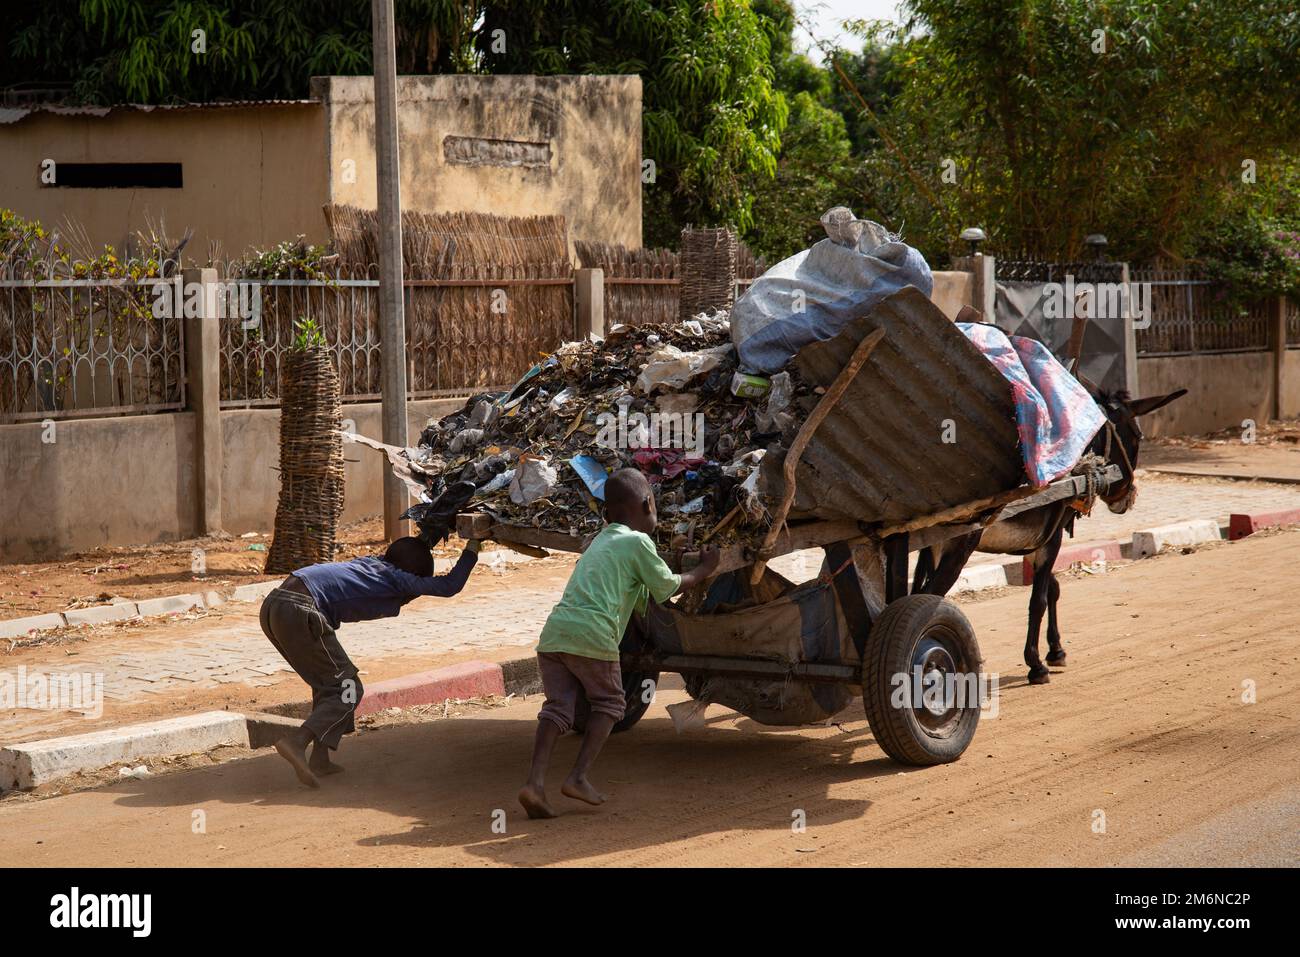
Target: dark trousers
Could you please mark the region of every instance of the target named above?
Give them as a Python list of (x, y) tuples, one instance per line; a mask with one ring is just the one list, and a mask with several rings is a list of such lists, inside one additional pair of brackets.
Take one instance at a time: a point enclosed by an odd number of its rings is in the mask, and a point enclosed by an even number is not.
[(318, 743), (332, 749), (337, 748), (342, 735), (355, 731), (354, 713), (364, 694), (357, 669), (344, 651), (335, 632), (318, 609), (309, 595), (278, 588), (268, 595), (261, 606), (260, 621), (262, 630), (284, 659), (313, 690), (313, 710), (303, 726)]

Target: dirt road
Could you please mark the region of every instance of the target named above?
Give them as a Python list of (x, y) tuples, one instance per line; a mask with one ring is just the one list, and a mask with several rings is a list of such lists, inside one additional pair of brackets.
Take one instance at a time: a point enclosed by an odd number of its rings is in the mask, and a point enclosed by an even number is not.
[[(1106, 575), (1064, 580), (1061, 606), (1070, 664), (1046, 686), (1028, 687), (1021, 661), (1025, 590), (963, 605), (979, 635), (988, 671), (1001, 674), (998, 717), (984, 720), (966, 757), (954, 765), (908, 770), (883, 757), (856, 705), (836, 727), (782, 731), (764, 728), (715, 706), (706, 728), (679, 738), (662, 708), (684, 693), (665, 689), (640, 725), (613, 740), (597, 766), (597, 779), (614, 797), (603, 809), (590, 809), (556, 796), (566, 814), (556, 821), (528, 822), (513, 800), (529, 755), (537, 700), (433, 722), (374, 730), (347, 741), (340, 757), (349, 770), (314, 793), (298, 787), (281, 760), (270, 754), (39, 801), (13, 797), (0, 804), (0, 860), (12, 865), (487, 865), (491, 864), (788, 865), (939, 865), (1296, 864), (1300, 857), (1300, 612), (1294, 571), (1300, 532), (1290, 531), (1137, 563)], [(554, 784), (578, 745), (570, 736), (558, 750)], [(1243, 703), (1244, 682), (1253, 682), (1257, 703)]]

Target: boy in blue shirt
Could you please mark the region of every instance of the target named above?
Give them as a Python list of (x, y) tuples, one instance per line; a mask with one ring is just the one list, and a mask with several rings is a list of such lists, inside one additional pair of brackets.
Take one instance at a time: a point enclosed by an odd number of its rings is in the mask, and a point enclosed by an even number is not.
[(549, 760), (559, 736), (572, 727), (579, 696), (584, 694), (591, 708), (578, 758), (560, 790), (565, 796), (598, 806), (607, 798), (588, 781), (587, 772), (615, 725), (624, 715), (626, 700), (620, 664), (620, 642), (633, 611), (644, 612), (647, 600), (663, 601), (708, 579), (719, 565), (719, 551), (713, 546), (702, 549), (699, 566), (678, 576), (663, 562), (650, 535), (658, 524), (655, 499), (646, 477), (637, 469), (619, 469), (604, 484), (606, 525), (582, 554), (557, 605), (553, 609), (541, 633), (536, 655), (546, 700), (539, 714), (530, 774), (517, 797), (530, 818), (556, 817), (543, 788)]
[[(338, 748), (342, 735), (354, 731), (354, 713), (364, 694), (357, 669), (342, 648), (335, 631), (343, 623), (396, 616), (403, 605), (420, 595), (452, 597), (462, 590), (477, 560), (480, 543), (471, 540), (449, 574), (434, 577), (431, 548), (417, 537), (403, 537), (390, 544), (383, 557), (363, 557), (344, 562), (323, 563), (298, 569), (265, 598), (261, 608), (260, 623), (269, 640), (313, 691), (313, 712), (300, 728), (276, 742), (276, 750), (291, 764), (300, 782), (311, 787), (320, 787), (316, 775), (337, 773), (343, 769), (331, 762), (329, 752)], [(307, 744), (315, 742), (309, 760), (306, 755)]]

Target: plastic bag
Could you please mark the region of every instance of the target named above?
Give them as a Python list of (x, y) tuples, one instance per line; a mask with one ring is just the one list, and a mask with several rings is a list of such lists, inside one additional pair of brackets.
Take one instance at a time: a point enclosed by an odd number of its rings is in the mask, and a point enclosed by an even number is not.
[(528, 505), (549, 495), (557, 482), (557, 472), (545, 458), (522, 458), (516, 468), (510, 484), (510, 500), (517, 505)]
[(832, 338), (850, 321), (866, 313), (886, 297), (911, 284), (929, 297), (933, 283), (931, 269), (917, 250), (898, 240), (877, 223), (854, 219), (848, 209), (839, 206), (822, 217), (829, 238), (781, 262), (756, 279), (731, 311), (731, 332), (743, 370), (762, 373), (778, 373), (805, 344)]
[(648, 363), (638, 378), (637, 385), (641, 391), (648, 394), (658, 387), (680, 389), (693, 379), (716, 367), (731, 349), (728, 345), (694, 352), (683, 352), (672, 345), (662, 347), (652, 354)]

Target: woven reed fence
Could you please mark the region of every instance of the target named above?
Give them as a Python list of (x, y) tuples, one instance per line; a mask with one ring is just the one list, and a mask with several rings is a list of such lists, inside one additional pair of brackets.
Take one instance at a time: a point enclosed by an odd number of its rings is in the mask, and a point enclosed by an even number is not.
[[(507, 217), (476, 213), (429, 213), (411, 211), (403, 212), (403, 252), (407, 287), (406, 315), (409, 388), (414, 392), (462, 391), (511, 384), (543, 355), (575, 335), (573, 276), (565, 220), (562, 216)], [(375, 211), (333, 205), (325, 211), (341, 267), (357, 270), (379, 261)], [(332, 331), (327, 319), (324, 330), (328, 340)]]
[[(605, 276), (604, 293), (606, 327), (616, 324), (670, 323), (678, 320), (681, 283), (679, 253), (666, 249), (630, 249), (620, 245), (576, 240), (575, 245), (580, 265), (584, 268), (601, 268)], [(736, 282), (743, 289), (766, 270), (766, 262), (741, 241), (736, 245)]]
[[(662, 324), (676, 321), (680, 286), (677, 281), (678, 253), (665, 249), (629, 249), (621, 245), (577, 240), (574, 245), (582, 268), (600, 268), (604, 274), (604, 312), (607, 328), (620, 323), (625, 325)], [(629, 279), (643, 280), (639, 282), (623, 282)]]
[(712, 228), (698, 229), (688, 227), (681, 232), (681, 248), (679, 265), (681, 284), (678, 314), (680, 320), (686, 320), (701, 312), (722, 309), (729, 310), (734, 301), (736, 276), (737, 240), (733, 232), (725, 228)]
[(284, 359), (280, 425), (280, 487), (273, 538), (265, 566), (266, 573), (287, 573), (310, 564), (334, 561), (336, 528), (344, 506), (344, 467), (341, 435), (342, 413), (338, 378), (326, 345), (302, 349), (292, 349)]

